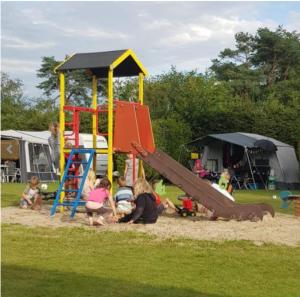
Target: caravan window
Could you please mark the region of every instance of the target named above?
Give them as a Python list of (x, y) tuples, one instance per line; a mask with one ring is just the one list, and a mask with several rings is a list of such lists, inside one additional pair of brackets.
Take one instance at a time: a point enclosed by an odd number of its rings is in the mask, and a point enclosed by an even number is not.
[(206, 170), (214, 172), (218, 172), (218, 160), (216, 159), (208, 159), (206, 163)]
[(43, 144), (39, 144), (29, 143), (29, 145), (28, 143), (29, 151), (30, 167), (32, 172), (51, 172), (51, 167), (50, 169), (51, 163), (49, 147), (48, 146)]

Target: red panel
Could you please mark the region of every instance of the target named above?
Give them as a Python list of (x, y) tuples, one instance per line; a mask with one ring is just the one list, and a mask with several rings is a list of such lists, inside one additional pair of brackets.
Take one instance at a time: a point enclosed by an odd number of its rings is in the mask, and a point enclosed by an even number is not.
[(113, 145), (115, 150), (121, 152), (127, 153), (129, 152), (133, 152), (132, 142), (140, 143), (137, 120), (135, 110), (135, 105), (129, 102), (124, 102), (120, 101), (116, 103), (115, 123), (114, 128), (114, 138)]
[(153, 153), (155, 151), (155, 147), (152, 128), (151, 120), (148, 106), (142, 105), (136, 105), (136, 116), (138, 124), (139, 133), (140, 139), (140, 145), (149, 152)]
[(115, 151), (127, 153), (130, 152), (136, 152), (131, 143), (135, 143), (145, 149), (149, 152), (154, 152), (155, 148), (152, 129), (150, 116), (148, 107), (146, 106), (131, 102), (116, 101), (115, 125), (114, 128), (114, 147)]

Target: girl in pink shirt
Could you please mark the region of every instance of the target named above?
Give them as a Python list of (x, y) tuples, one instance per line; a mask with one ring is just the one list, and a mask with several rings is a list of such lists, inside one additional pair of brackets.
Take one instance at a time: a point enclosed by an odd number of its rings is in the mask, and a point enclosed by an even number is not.
[[(112, 196), (109, 191), (111, 187), (111, 183), (107, 178), (103, 178), (95, 189), (90, 192), (87, 201), (85, 208), (86, 207), (88, 217), (90, 226), (93, 226), (93, 213), (95, 212), (99, 215), (97, 221), (95, 222), (101, 225), (105, 225), (104, 219), (102, 215), (106, 214), (110, 214), (111, 216), (112, 212), (115, 218), (116, 216), (116, 211)], [(112, 209), (104, 207), (104, 203), (107, 199)]]

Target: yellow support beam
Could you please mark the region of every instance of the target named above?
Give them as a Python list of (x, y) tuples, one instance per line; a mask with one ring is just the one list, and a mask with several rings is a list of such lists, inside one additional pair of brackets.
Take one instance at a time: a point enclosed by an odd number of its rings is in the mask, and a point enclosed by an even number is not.
[[(60, 98), (59, 121), (59, 127), (60, 147), (60, 175), (60, 179), (61, 181), (63, 176), (65, 165), (64, 149), (65, 143), (64, 137), (65, 123), (65, 114), (64, 110), (65, 100), (65, 77), (64, 73), (60, 72), (59, 75)], [(62, 191), (60, 198), (60, 202), (62, 203), (63, 202), (65, 193), (63, 192)], [(61, 207), (61, 212), (63, 212), (63, 207)]]
[(149, 74), (141, 62), (137, 57), (134, 52), (130, 49), (129, 49), (125, 52), (110, 65), (110, 70), (112, 70), (114, 69), (120, 64), (127, 58), (128, 58), (130, 55), (139, 67), (144, 75), (145, 76)]
[[(139, 103), (143, 105), (144, 101), (144, 73), (140, 72), (142, 73), (139, 73), (138, 82), (138, 99)], [(138, 175), (140, 178), (142, 175), (143, 164), (142, 160), (139, 160)]]
[(75, 54), (76, 53), (72, 54), (69, 56), (63, 61), (57, 65), (54, 69), (54, 73), (57, 73), (58, 68), (64, 64), (66, 62), (72, 58)]
[(144, 81), (144, 75), (143, 73), (139, 73), (139, 93), (138, 95), (139, 101), (143, 106), (144, 96), (144, 85), (143, 87)]
[[(93, 74), (92, 81), (92, 108), (96, 110), (97, 108), (97, 82), (98, 84), (97, 77), (94, 75)], [(96, 113), (93, 113), (92, 116), (92, 125), (93, 143), (93, 148), (96, 149), (97, 147), (97, 127), (98, 123), (97, 122), (97, 118)], [(93, 169), (96, 173), (96, 154), (93, 159)]]
[[(113, 70), (109, 69), (108, 74), (108, 178), (111, 182), (112, 184), (113, 180)], [(112, 191), (113, 190), (111, 186), (111, 193)]]
[(108, 154), (108, 149), (96, 149), (96, 153), (99, 154)]

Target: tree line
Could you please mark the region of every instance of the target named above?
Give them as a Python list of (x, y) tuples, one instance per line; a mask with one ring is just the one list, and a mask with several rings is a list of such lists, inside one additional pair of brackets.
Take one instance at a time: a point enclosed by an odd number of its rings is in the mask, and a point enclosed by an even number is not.
[[(204, 73), (196, 71), (178, 71), (174, 66), (166, 73), (155, 76), (151, 76), (145, 80), (144, 91), (145, 104), (149, 105), (154, 133), (157, 146), (165, 151), (175, 158), (179, 156), (182, 144), (211, 133), (242, 132), (256, 133), (268, 136), (290, 144), (296, 147), (300, 139), (300, 38), (298, 32), (290, 32), (281, 27), (273, 31), (267, 28), (259, 28), (255, 34), (240, 32), (235, 35), (235, 48), (226, 48), (220, 52), (217, 58), (213, 59), (211, 67)], [(58, 77), (53, 71), (54, 67), (61, 62), (52, 57), (44, 57), (37, 75), (42, 81), (37, 87), (42, 90), (43, 95), (40, 99), (26, 98), (23, 93), (21, 80), (13, 79), (3, 72), (1, 75), (2, 130), (8, 129), (31, 130), (47, 130), (49, 122), (53, 120), (58, 120)], [(67, 74), (66, 103), (87, 106), (91, 106), (91, 78), (82, 71), (76, 71)], [(115, 98), (127, 100), (135, 100), (137, 96), (137, 79), (117, 80), (114, 89)], [(85, 114), (82, 118), (82, 132), (90, 132), (91, 119)], [(102, 101), (106, 96), (106, 80), (99, 80), (99, 96)]]

